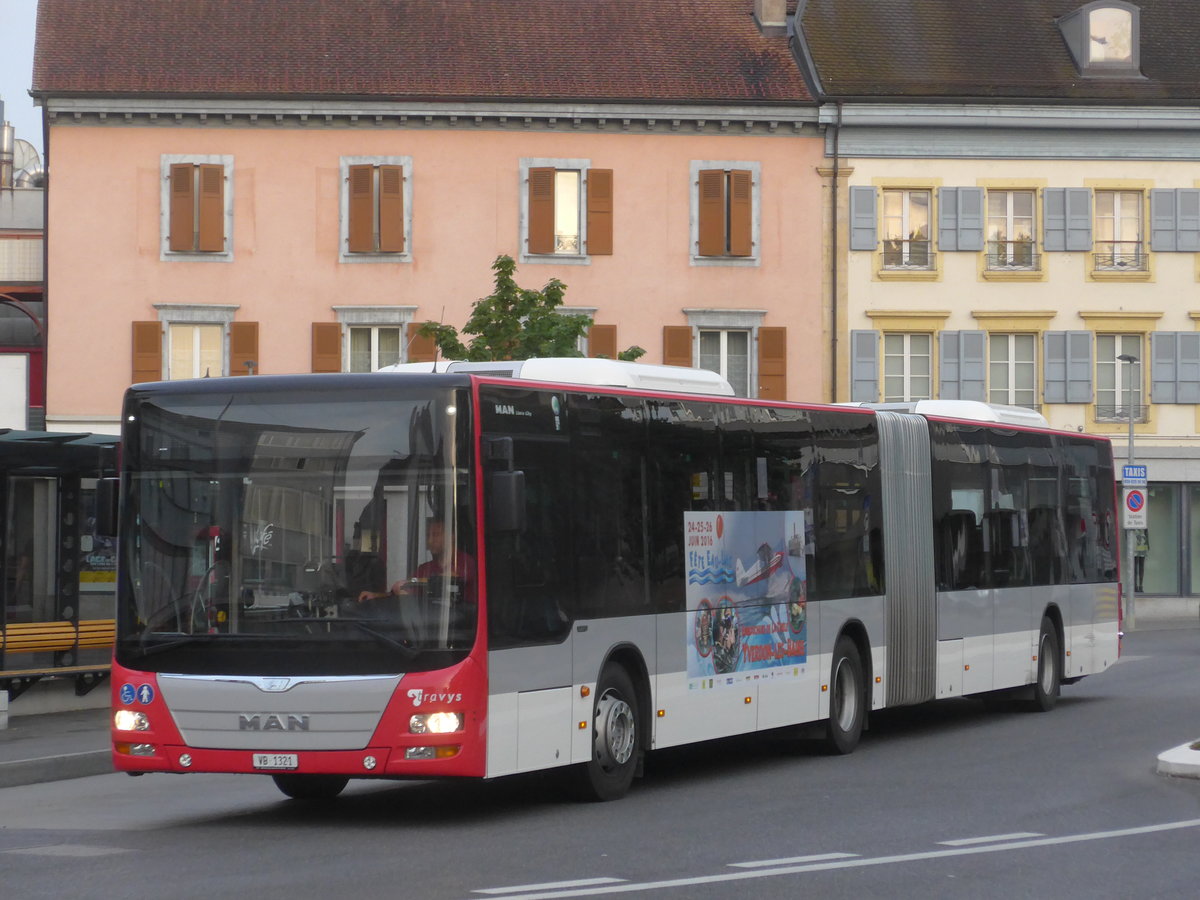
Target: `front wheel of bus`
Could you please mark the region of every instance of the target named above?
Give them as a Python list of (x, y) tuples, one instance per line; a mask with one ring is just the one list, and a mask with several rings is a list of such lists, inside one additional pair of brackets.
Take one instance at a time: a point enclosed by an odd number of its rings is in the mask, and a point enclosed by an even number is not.
[(1044, 617), (1041, 624), (1037, 657), (1038, 665), (1033, 694), (1033, 707), (1036, 711), (1045, 712), (1052, 710), (1056, 705), (1060, 692), (1060, 659), (1057, 632), (1049, 617)]
[(639, 720), (637, 696), (632, 682), (627, 672), (619, 666), (609, 666), (604, 669), (597, 684), (593, 715), (592, 759), (581, 767), (579, 782), (580, 792), (585, 799), (604, 801), (619, 799), (627, 793), (637, 768), (639, 745), (638, 724)]
[(863, 668), (857, 645), (848, 637), (844, 635), (838, 639), (834, 650), (830, 684), (830, 704), (825, 743), (828, 750), (832, 753), (844, 755), (852, 752), (858, 744), (864, 726), (865, 708), (865, 698)]
[(344, 776), (288, 773), (274, 775), (273, 780), (282, 793), (291, 798), (299, 800), (322, 800), (331, 799), (339, 795), (348, 783), (349, 778)]

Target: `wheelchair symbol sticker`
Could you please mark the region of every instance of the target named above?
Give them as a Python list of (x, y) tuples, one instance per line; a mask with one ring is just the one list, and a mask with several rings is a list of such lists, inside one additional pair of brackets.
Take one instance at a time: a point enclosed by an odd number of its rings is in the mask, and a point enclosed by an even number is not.
[(119, 696), (120, 702), (124, 704), (132, 704), (136, 697), (135, 689), (133, 685), (129, 683), (125, 683), (120, 686)]

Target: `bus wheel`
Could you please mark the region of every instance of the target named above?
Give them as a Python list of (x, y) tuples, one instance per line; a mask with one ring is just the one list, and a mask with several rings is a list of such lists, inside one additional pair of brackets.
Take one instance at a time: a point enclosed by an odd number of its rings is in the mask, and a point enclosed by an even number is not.
[(852, 752), (858, 744), (864, 726), (865, 708), (865, 698), (863, 668), (857, 645), (848, 636), (842, 635), (835, 646), (831, 671), (829, 718), (827, 724), (825, 743), (829, 752), (844, 755)]
[(619, 799), (627, 793), (637, 768), (639, 747), (638, 724), (639, 720), (637, 698), (632, 681), (624, 668), (612, 664), (604, 669), (597, 685), (593, 714), (592, 759), (582, 767), (579, 773), (579, 793), (586, 799), (604, 801)]
[(286, 773), (272, 776), (276, 785), (282, 793), (291, 798), (299, 800), (320, 800), (331, 799), (339, 795), (348, 783), (349, 778), (345, 776)]
[(1044, 712), (1052, 710), (1055, 706), (1060, 692), (1060, 659), (1057, 632), (1049, 617), (1043, 617), (1038, 644), (1038, 662), (1037, 675), (1033, 691), (1033, 707), (1035, 711)]

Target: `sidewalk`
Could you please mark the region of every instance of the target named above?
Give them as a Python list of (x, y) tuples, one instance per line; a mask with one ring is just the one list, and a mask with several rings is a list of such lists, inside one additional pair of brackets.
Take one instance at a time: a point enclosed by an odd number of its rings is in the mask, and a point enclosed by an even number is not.
[[(113, 771), (109, 746), (109, 709), (106, 705), (89, 709), (10, 716), (7, 729), (0, 730), (0, 788), (109, 773)], [(1138, 596), (1136, 603), (1136, 631), (1200, 625), (1200, 598), (1145, 598)], [(1159, 758), (1159, 771), (1164, 774), (1200, 778), (1200, 750), (1185, 746), (1164, 752)]]

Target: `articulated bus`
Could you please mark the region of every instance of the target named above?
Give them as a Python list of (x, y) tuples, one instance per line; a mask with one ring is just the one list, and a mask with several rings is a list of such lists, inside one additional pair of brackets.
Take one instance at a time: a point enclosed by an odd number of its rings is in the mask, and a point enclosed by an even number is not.
[(123, 409), (117, 631), (112, 674), (114, 766), (129, 773), (264, 773), (292, 798), (334, 797), (353, 778), (493, 777), (560, 768), (590, 799), (614, 799), (626, 793), (647, 751), (759, 730), (815, 731), (835, 754), (853, 751), (872, 711), (957, 696), (1010, 697), (1042, 711), (1054, 706), (1060, 688), (1117, 661), (1120, 631), (1113, 463), (1109, 441), (1015, 421), (985, 404), (942, 404), (910, 411), (739, 399), (711, 372), (598, 360), (438, 366), (439, 371), (217, 378), (134, 385)]

